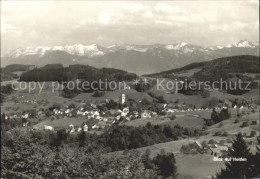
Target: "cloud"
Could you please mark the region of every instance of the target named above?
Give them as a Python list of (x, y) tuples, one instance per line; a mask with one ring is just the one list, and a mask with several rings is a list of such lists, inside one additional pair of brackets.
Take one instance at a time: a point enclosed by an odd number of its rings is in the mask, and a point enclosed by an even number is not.
[(143, 17), (148, 18), (153, 18), (154, 17), (154, 13), (150, 10), (146, 10), (144, 14), (143, 13)]
[(155, 6), (154, 10), (155, 8), (155, 11), (159, 12), (168, 13), (186, 13), (186, 10), (181, 8), (178, 6), (170, 6), (165, 4), (159, 3)]
[(142, 4), (138, 3), (133, 3), (131, 4), (125, 4), (121, 5), (121, 8), (124, 10), (126, 10), (131, 12), (136, 11), (140, 11), (144, 9), (144, 6)]
[(202, 45), (224, 45), (235, 42), (231, 40), (241, 39), (258, 40), (259, 36), (259, 1), (254, 1), (195, 1), (166, 1), (162, 2), (154, 1), (137, 1), (133, 2), (127, 1), (28, 1), (21, 2), (15, 1), (5, 1), (0, 4), (3, 6), (2, 11), (1, 31), (5, 34), (1, 40), (4, 45), (3, 50), (15, 48), (19, 46), (56, 45), (62, 45), (80, 43), (86, 44), (97, 43), (104, 45), (126, 43), (148, 44), (155, 43), (169, 43), (185, 41), (191, 43)]
[(102, 24), (105, 24), (106, 25), (112, 22), (113, 18), (115, 20), (114, 14), (112, 10), (108, 9), (109, 10), (105, 10), (100, 13), (97, 21)]
[(16, 32), (19, 31), (18, 28), (6, 22), (5, 18), (3, 16), (1, 19), (1, 33), (12, 32), (13, 34), (15, 30)]

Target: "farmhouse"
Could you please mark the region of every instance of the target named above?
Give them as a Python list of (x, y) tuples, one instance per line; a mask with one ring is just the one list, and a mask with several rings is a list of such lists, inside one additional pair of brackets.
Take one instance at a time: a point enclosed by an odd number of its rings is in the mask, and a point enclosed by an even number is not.
[(148, 110), (145, 110), (141, 112), (141, 118), (151, 118), (151, 116)]
[(43, 129), (46, 130), (54, 131), (54, 128), (51, 126), (44, 125)]
[(214, 156), (219, 157), (225, 157), (226, 156), (228, 151), (228, 147), (223, 145), (224, 146), (219, 146), (215, 144), (214, 146), (210, 147), (210, 150)]

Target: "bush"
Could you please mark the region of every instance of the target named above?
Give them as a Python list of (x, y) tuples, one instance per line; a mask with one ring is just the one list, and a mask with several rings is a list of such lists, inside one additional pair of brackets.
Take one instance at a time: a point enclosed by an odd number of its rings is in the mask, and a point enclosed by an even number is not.
[(173, 113), (170, 118), (170, 120), (175, 120), (176, 118), (176, 117)]
[(222, 135), (223, 136), (228, 136), (228, 132), (226, 131), (224, 131)]
[(216, 141), (214, 139), (210, 139), (208, 143), (209, 144), (216, 144)]
[(224, 140), (220, 140), (219, 143), (219, 145), (224, 145), (225, 141)]
[(96, 91), (93, 93), (93, 97), (100, 97), (105, 95), (105, 92), (103, 91)]
[(211, 99), (210, 97), (209, 103), (209, 107), (213, 107), (217, 106), (219, 99), (216, 97), (212, 97)]
[(223, 135), (222, 131), (216, 131), (214, 135), (215, 136), (222, 136)]
[(250, 136), (251, 137), (257, 136), (256, 135), (256, 131), (251, 131)]
[(201, 95), (203, 98), (207, 98), (211, 96), (210, 95), (209, 91), (205, 90), (204, 90)]
[(208, 145), (206, 141), (203, 141), (201, 144), (204, 148), (208, 148)]
[(249, 123), (247, 122), (243, 122), (241, 126), (242, 127), (248, 127), (249, 125)]
[(182, 145), (181, 150), (180, 148), (180, 152), (184, 153), (185, 154), (189, 154), (191, 151), (191, 149), (189, 145)]

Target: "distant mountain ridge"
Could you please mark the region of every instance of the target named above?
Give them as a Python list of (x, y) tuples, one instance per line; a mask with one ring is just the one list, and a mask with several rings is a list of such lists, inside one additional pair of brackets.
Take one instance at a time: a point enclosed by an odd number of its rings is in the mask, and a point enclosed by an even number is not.
[(237, 73), (241, 74), (246, 73), (253, 73), (255, 74), (260, 73), (260, 68), (259, 63), (260, 65), (259, 57), (255, 56), (245, 55), (240, 55), (242, 56), (237, 56), (225, 57), (212, 60), (208, 61), (200, 62), (196, 63), (192, 63), (183, 67), (169, 70), (158, 73), (144, 75), (150, 77), (155, 77), (159, 78), (169, 76), (173, 76), (177, 75), (177, 77), (180, 72), (183, 72), (188, 71), (194, 69), (199, 69), (198, 71), (194, 73), (193, 77), (199, 80), (208, 80), (212, 79), (210, 78), (211, 76), (214, 80), (218, 80), (220, 78), (224, 78), (222, 79), (228, 78), (230, 72), (231, 73)]
[(117, 45), (112, 45), (107, 47), (103, 47), (96, 44), (90, 45), (84, 45), (80, 44), (64, 46), (44, 47), (45, 46), (20, 48), (12, 51), (2, 57), (2, 66), (16, 63), (19, 64), (31, 64), (39, 66), (43, 66), (47, 64), (56, 63), (60, 63), (66, 66), (74, 64), (85, 64), (100, 68), (104, 67), (121, 69), (140, 74), (154, 73), (184, 66), (191, 63), (205, 61), (222, 57), (240, 55), (250, 55), (259, 56), (259, 42), (250, 42), (245, 39), (234, 44), (230, 44), (225, 47), (218, 46), (214, 47), (204, 47), (183, 42), (176, 44), (165, 44), (143, 45), (133, 45), (129, 44)]

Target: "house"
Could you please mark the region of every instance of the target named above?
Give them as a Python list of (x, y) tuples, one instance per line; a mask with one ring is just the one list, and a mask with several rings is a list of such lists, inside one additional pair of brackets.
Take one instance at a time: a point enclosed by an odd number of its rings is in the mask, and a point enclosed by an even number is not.
[(88, 127), (88, 129), (93, 129), (97, 128), (97, 125), (96, 125), (98, 121), (97, 119), (92, 118), (90, 119), (86, 122), (86, 124)]
[(130, 90), (132, 88), (128, 85), (126, 85), (124, 89), (125, 90)]
[(29, 118), (29, 113), (25, 113), (25, 114), (21, 116), (21, 117), (25, 119)]
[(142, 118), (151, 118), (151, 116), (149, 112), (150, 111), (145, 110), (143, 112), (142, 110), (141, 117)]
[(67, 114), (71, 113), (71, 110), (70, 109), (66, 109), (65, 112), (65, 114)]
[(195, 147), (199, 149), (203, 149), (203, 147), (200, 143), (199, 141), (195, 141), (194, 146), (195, 144)]
[(129, 112), (129, 108), (127, 107), (123, 109), (121, 113), (121, 116), (126, 116)]
[(106, 121), (104, 122), (108, 121), (108, 118), (104, 117), (103, 116), (102, 121)]
[(97, 106), (96, 105), (91, 103), (91, 107), (96, 108)]
[(44, 125), (43, 129), (46, 130), (54, 131), (54, 128), (51, 126)]
[(77, 115), (83, 115), (85, 113), (83, 111), (79, 110), (77, 110)]
[(71, 127), (70, 133), (72, 133), (76, 131), (74, 127), (72, 129)]
[(78, 127), (77, 132), (79, 132), (83, 129), (81, 127)]
[(96, 124), (95, 123), (92, 127), (92, 129), (98, 129), (100, 127)]
[(138, 111), (133, 111), (133, 114), (136, 119), (137, 117), (138, 119), (139, 115)]
[(215, 144), (213, 147), (210, 147), (210, 150), (214, 156), (219, 157), (223, 157), (227, 156), (228, 152), (228, 147), (224, 145), (222, 145), (220, 146)]
[(88, 131), (88, 125), (86, 124), (84, 124), (83, 129), (84, 132)]

